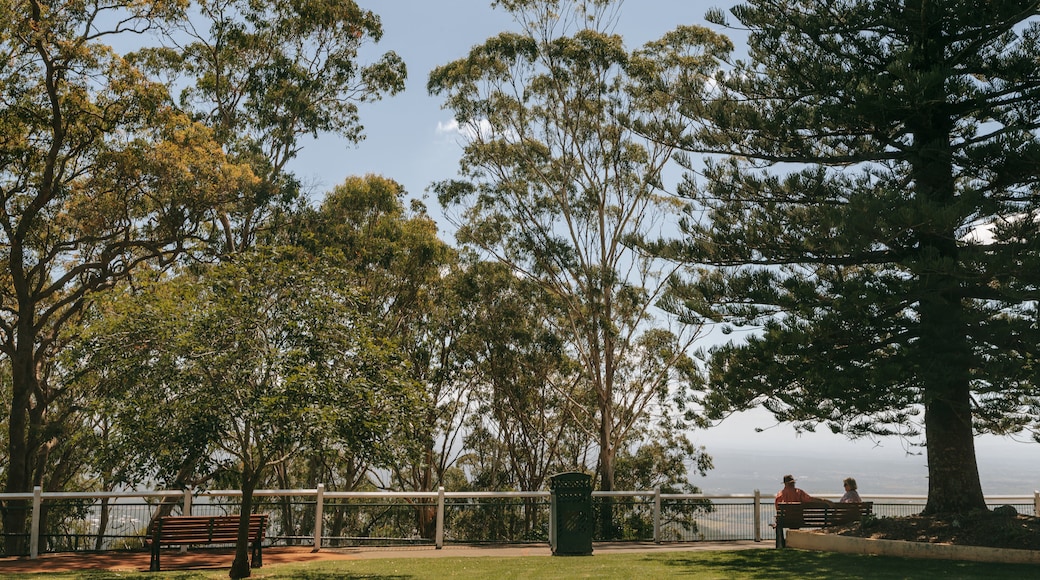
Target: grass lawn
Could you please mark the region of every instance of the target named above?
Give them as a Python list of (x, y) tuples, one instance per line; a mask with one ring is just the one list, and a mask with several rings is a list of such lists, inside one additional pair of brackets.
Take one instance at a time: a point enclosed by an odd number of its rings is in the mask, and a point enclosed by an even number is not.
[[(465, 579), (593, 578), (651, 580), (673, 578), (702, 580), (713, 579), (908, 579), (921, 580), (933, 579), (954, 580), (1011, 578), (1016, 579), (1035, 577), (1036, 566), (974, 563), (852, 555), (794, 550), (757, 549), (734, 551), (675, 552), (608, 554), (585, 557), (480, 557), (379, 559), (272, 565), (254, 571), (253, 578), (288, 580), (392, 580), (446, 578)], [(137, 573), (98, 572), (18, 574), (0, 575), (2, 579), (91, 580), (211, 580), (228, 578), (226, 570)]]

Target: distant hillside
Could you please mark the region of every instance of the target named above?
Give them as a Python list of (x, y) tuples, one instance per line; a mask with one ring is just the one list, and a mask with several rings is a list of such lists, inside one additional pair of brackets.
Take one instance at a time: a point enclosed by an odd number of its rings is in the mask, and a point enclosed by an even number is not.
[[(842, 494), (842, 479), (849, 476), (856, 478), (861, 494), (894, 494), (927, 495), (927, 466), (923, 455), (906, 455), (900, 450), (877, 453), (852, 449), (847, 453), (828, 449), (817, 452), (801, 449), (790, 452), (755, 452), (744, 449), (709, 448), (707, 452), (713, 456), (715, 467), (706, 477), (695, 477), (693, 482), (706, 493), (752, 493), (756, 488), (766, 495), (772, 495), (782, 487), (782, 475), (789, 473), (795, 475), (799, 487), (812, 494)], [(980, 477), (985, 495), (1029, 495), (1040, 488), (1040, 464), (1028, 458), (1005, 454), (988, 453), (984, 448), (979, 450)]]

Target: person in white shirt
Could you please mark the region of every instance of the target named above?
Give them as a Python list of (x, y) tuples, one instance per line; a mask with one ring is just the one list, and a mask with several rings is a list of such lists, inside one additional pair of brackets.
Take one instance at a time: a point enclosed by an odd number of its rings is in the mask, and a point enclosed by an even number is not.
[(851, 477), (843, 479), (843, 484), (845, 491), (844, 495), (840, 498), (840, 503), (860, 503), (862, 501), (857, 491), (857, 484), (855, 479)]

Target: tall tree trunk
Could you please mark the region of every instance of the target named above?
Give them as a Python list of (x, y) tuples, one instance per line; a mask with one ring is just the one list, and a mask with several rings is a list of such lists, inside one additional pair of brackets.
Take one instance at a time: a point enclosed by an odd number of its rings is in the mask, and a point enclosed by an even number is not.
[[(416, 512), (416, 523), (420, 536), (424, 539), (434, 539), (436, 532), (435, 508), (426, 504), (424, 500), (417, 500), (414, 504)], [(433, 491), (434, 475), (434, 463), (435, 451), (432, 437), (427, 441), (424, 464), (421, 468), (421, 474), (419, 480), (418, 491)]]
[[(30, 347), (20, 347), (25, 343), (23, 338), (19, 340), (19, 347), (11, 359), (12, 395), (8, 418), (8, 463), (6, 470), (5, 493), (27, 493), (32, 491), (33, 474), (32, 469), (35, 451), (30, 424), (30, 410), (34, 392), (38, 391), (34, 360)], [(4, 548), (7, 556), (28, 554), (28, 545), (26, 539), (29, 502), (25, 500), (10, 500), (5, 503), (3, 511)]]
[(917, 364), (924, 397), (926, 442), (929, 476), (929, 495), (924, 514), (963, 514), (986, 507), (976, 462), (970, 388), (973, 353), (969, 343), (970, 325), (965, 309), (962, 286), (961, 258), (957, 240), (962, 220), (955, 209), (958, 203), (953, 146), (956, 127), (946, 108), (939, 105), (950, 100), (947, 84), (928, 79), (942, 78), (935, 72), (946, 65), (942, 27), (943, 11), (937, 3), (919, 0), (906, 3), (907, 18), (922, 22), (919, 37), (911, 39), (912, 68), (918, 70), (922, 81), (919, 89), (922, 106), (918, 114), (908, 118), (907, 127), (914, 138), (910, 161), (915, 193), (915, 209), (924, 217), (914, 233), (918, 243), (912, 264), (919, 279), (919, 325), (922, 354)]
[(100, 552), (104, 547), (104, 537), (108, 526), (110, 514), (110, 501), (108, 497), (103, 497), (100, 502), (99, 509), (99, 522), (94, 544), (94, 550)]
[[(600, 322), (598, 330), (601, 334), (601, 352), (596, 356), (597, 368), (601, 368), (602, 375), (598, 377), (599, 385), (600, 424), (599, 441), (600, 490), (606, 492), (615, 491), (615, 460), (617, 451), (615, 443), (616, 439), (614, 405), (615, 351), (616, 344), (613, 338), (613, 326), (610, 318), (611, 306), (610, 293), (606, 292), (602, 309), (608, 314)], [(619, 535), (614, 524), (614, 499), (605, 495), (600, 503), (600, 536), (602, 540), (613, 540)], [(603, 286), (607, 287), (607, 281), (603, 280)]]
[[(293, 507), (292, 498), (285, 496), (278, 499), (280, 515), (280, 529), (283, 536), (296, 537), (303, 531), (297, 529), (296, 515)], [(275, 468), (276, 478), (280, 489), (291, 489), (294, 487), (288, 472), (287, 462), (283, 462)], [(293, 543), (300, 541), (296, 540)]]
[(968, 387), (953, 385), (940, 394), (932, 394), (925, 410), (927, 456), (928, 464), (928, 499), (924, 514), (964, 514), (976, 510), (987, 509), (978, 472), (974, 443)]
[(242, 502), (241, 500), (239, 527), (235, 555), (229, 574), (230, 579), (248, 578), (251, 574), (250, 557), (250, 516), (252, 512), (254, 490), (257, 484), (259, 471), (254, 471), (253, 467), (249, 465), (248, 461), (244, 461), (241, 482)]
[(925, 387), (925, 428), (928, 470), (928, 500), (923, 511), (927, 514), (965, 514), (975, 510), (985, 510), (986, 506), (979, 476), (975, 451), (971, 401), (969, 361), (971, 354), (961, 319), (961, 307), (948, 298), (922, 299), (922, 340), (931, 344), (932, 359), (921, 363)]
[[(600, 448), (598, 461), (600, 474), (600, 490), (606, 492), (614, 491), (615, 471), (614, 465), (615, 455), (612, 430), (613, 422), (612, 406), (608, 403), (601, 403), (600, 443)], [(613, 518), (614, 499), (609, 496), (601, 497), (599, 514), (600, 540), (610, 540), (615, 538), (616, 534)]]
[[(299, 522), (300, 533), (312, 536), (316, 526), (317, 502), (312, 506), (305, 506), (300, 515)], [(324, 478), (319, 477), (321, 461), (316, 455), (312, 454), (306, 461), (307, 469), (304, 484), (305, 487), (317, 489), (318, 482)], [(314, 551), (318, 551), (322, 546), (313, 546)]]

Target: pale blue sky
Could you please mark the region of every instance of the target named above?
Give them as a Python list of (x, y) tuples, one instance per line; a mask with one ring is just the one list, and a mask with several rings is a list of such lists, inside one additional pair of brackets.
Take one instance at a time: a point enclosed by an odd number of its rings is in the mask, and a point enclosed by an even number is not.
[[(355, 147), (331, 137), (308, 143), (292, 167), (306, 184), (312, 185), (314, 194), (319, 196), (349, 176), (376, 173), (400, 182), (413, 197), (422, 197), (429, 184), (455, 176), (460, 150), (456, 133), (450, 130), (453, 119), (450, 111), (441, 110), (442, 98), (427, 95), (426, 84), (430, 70), (465, 56), (471, 47), (500, 32), (515, 27), (511, 18), (505, 11), (492, 9), (489, 0), (358, 0), (358, 4), (381, 15), (385, 35), (380, 43), (368, 48), (369, 55), (394, 50), (406, 61), (409, 75), (405, 92), (377, 103), (362, 105), (361, 113), (366, 139)], [(659, 37), (679, 24), (707, 24), (703, 18), (704, 12), (717, 3), (697, 0), (629, 0), (623, 4), (617, 32), (623, 35), (630, 49)], [(432, 212), (436, 212), (436, 200), (431, 198), (426, 201)]]
[[(292, 167), (317, 199), (348, 176), (376, 173), (400, 182), (413, 198), (422, 198), (429, 184), (455, 176), (460, 152), (457, 134), (451, 131), (452, 113), (441, 109), (441, 98), (428, 96), (425, 86), (429, 72), (435, 67), (465, 56), (472, 46), (514, 25), (508, 14), (491, 8), (489, 0), (359, 0), (360, 5), (381, 15), (386, 36), (372, 48), (371, 55), (393, 50), (404, 59), (410, 72), (405, 93), (360, 108), (367, 138), (355, 147), (328, 136), (307, 144)], [(788, 426), (776, 426), (764, 411), (734, 416), (711, 430), (693, 433), (693, 439), (717, 456), (733, 449), (740, 453), (756, 450), (769, 455), (817, 452), (838, 457), (859, 457), (874, 461), (883, 459), (905, 465), (924, 465), (923, 456), (907, 456), (900, 440), (848, 442), (844, 437), (825, 433), (798, 435)], [(709, 7), (731, 4), (730, 0), (718, 2), (691, 0), (629, 0), (623, 5), (617, 32), (623, 35), (630, 49), (659, 36), (679, 24), (697, 24), (713, 27), (702, 18)], [(1022, 463), (1040, 464), (1040, 445), (1017, 443), (992, 437), (978, 440), (980, 463), (989, 458), (1012, 458)], [(789, 471), (804, 474), (813, 469), (811, 461), (801, 465), (793, 465)], [(434, 196), (425, 200), (435, 218), (440, 213)], [(451, 241), (450, 232), (444, 229), (442, 236)], [(755, 427), (772, 427), (756, 434)], [(869, 474), (850, 474), (862, 478), (869, 480)]]

